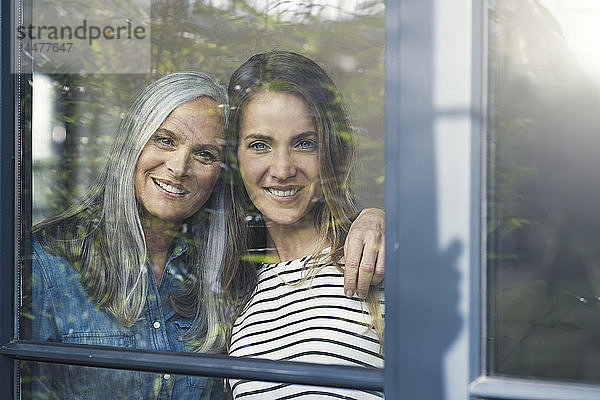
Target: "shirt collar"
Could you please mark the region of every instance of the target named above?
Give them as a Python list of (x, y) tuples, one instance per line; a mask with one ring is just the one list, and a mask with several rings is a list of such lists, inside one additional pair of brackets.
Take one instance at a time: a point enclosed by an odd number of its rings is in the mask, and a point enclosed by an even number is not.
[(167, 261), (165, 270), (161, 282), (159, 291), (162, 299), (163, 311), (165, 320), (169, 320), (175, 313), (170, 302), (169, 295), (173, 290), (177, 290), (181, 287), (181, 283), (186, 279), (186, 271), (187, 267), (183, 261), (184, 260), (175, 260), (179, 257), (186, 253), (188, 249), (188, 245), (186, 241), (180, 238), (175, 238), (174, 241), (173, 249)]

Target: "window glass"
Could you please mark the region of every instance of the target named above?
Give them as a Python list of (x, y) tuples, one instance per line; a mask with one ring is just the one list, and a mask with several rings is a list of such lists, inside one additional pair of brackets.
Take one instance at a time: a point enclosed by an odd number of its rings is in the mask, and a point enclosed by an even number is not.
[[(244, 388), (248, 381), (164, 373), (145, 372), (103, 368), (56, 364), (30, 361), (19, 361), (21, 375), (19, 391), (22, 399), (80, 399), (84, 398), (103, 399), (113, 399), (115, 395), (120, 399), (157, 399), (169, 392), (173, 393), (174, 398), (183, 400), (192, 399), (204, 399), (223, 400), (227, 399), (227, 385)], [(262, 387), (257, 394), (263, 398), (272, 398), (299, 391), (308, 397), (323, 395), (336, 398), (340, 396), (354, 396), (359, 393), (361, 399), (377, 398), (376, 393), (368, 390), (355, 391), (357, 390), (307, 385), (295, 385), (277, 382), (257, 382)], [(201, 390), (210, 390), (210, 396), (202, 397)], [(102, 395), (111, 392), (112, 396)]]
[(87, 398), (96, 399), (157, 399), (171, 393), (174, 399), (197, 399), (201, 398), (220, 399), (226, 399), (226, 391), (223, 379), (162, 373), (157, 373), (68, 365), (46, 363), (29, 361), (20, 361), (20, 368), (21, 377), (19, 389), (22, 399), (83, 399)]
[(488, 351), (488, 370), (493, 375), (541, 378), (600, 383), (600, 371), (597, 367), (600, 354), (600, 273), (598, 266), (600, 219), (596, 209), (600, 198), (598, 181), (600, 137), (598, 133), (599, 114), (600, 62), (595, 42), (600, 24), (600, 7), (597, 2), (584, 0), (570, 1), (521, 1), (504, 0), (489, 2), (489, 113), (487, 167), (487, 252), (489, 288)]
[[(19, 183), (21, 291), (19, 339), (162, 350), (224, 352), (226, 327), (219, 318), (231, 318), (237, 308), (220, 306), (229, 293), (244, 294), (233, 303), (249, 299), (252, 283), (225, 291), (218, 266), (236, 244), (223, 241), (226, 223), (230, 223), (233, 196), (246, 196), (233, 142), (225, 136), (223, 111), (236, 111), (226, 101), (226, 89), (231, 74), (254, 54), (272, 51), (301, 53), (327, 74), (331, 81), (304, 80), (331, 97), (323, 100), (291, 91), (282, 79), (270, 80), (266, 87), (241, 87), (234, 90), (293, 93), (284, 97), (283, 111), (290, 109), (290, 101), (300, 100), (300, 118), (288, 117), (286, 125), (305, 122), (283, 142), (266, 142), (270, 150), (287, 148), (287, 175), (270, 187), (255, 174), (255, 186), (284, 205), (305, 198), (303, 213), (291, 216), (305, 222), (307, 215), (327, 218), (323, 206), (332, 207), (331, 215), (347, 223), (356, 216), (343, 207), (383, 207), (384, 1), (352, 0), (272, 2), (263, 0), (163, 1), (138, 0), (85, 4), (69, 1), (19, 3), (13, 20), (15, 53), (13, 69), (18, 75), (19, 166), (22, 179)], [(358, 337), (370, 330), (370, 315), (377, 315), (380, 330), (366, 339), (373, 349), (363, 349), (378, 362), (364, 365), (382, 367), (383, 289), (372, 289), (367, 313), (363, 300), (344, 298), (340, 252), (331, 267), (314, 269), (335, 281), (337, 302), (351, 302)], [(255, 269), (273, 249), (283, 250), (267, 239), (262, 210), (247, 201), (241, 207), (250, 247), (237, 261)], [(94, 383), (110, 386), (111, 379), (138, 380), (148, 374), (99, 372), (91, 368)], [(313, 281), (301, 271), (301, 277), (281, 280), (284, 287), (311, 293)], [(306, 240), (312, 250), (327, 250), (332, 233), (323, 223), (317, 240)], [(84, 367), (41, 368), (41, 379), (48, 374), (77, 375)], [(249, 145), (254, 157), (264, 154), (263, 142)], [(183, 86), (178, 91), (163, 89), (174, 81)], [(343, 167), (354, 174), (354, 180), (344, 180)], [(179, 71), (184, 73), (156, 83), (162, 77)], [(300, 360), (330, 363), (327, 357)], [(227, 185), (231, 179), (237, 185), (232, 196)], [(347, 148), (356, 144), (356, 160)], [(153, 232), (169, 232), (169, 241)], [(200, 71), (215, 80), (207, 84)], [(332, 198), (326, 183), (338, 191)], [(256, 131), (262, 139), (273, 132)], [(166, 203), (179, 203), (164, 213)], [(280, 168), (279, 158), (268, 166)], [(235, 227), (227, 230), (231, 238), (237, 232)], [(205, 83), (211, 92), (199, 92)], [(299, 162), (313, 157), (314, 164)], [(333, 304), (338, 311), (348, 306)], [(103, 390), (94, 385), (88, 392)]]

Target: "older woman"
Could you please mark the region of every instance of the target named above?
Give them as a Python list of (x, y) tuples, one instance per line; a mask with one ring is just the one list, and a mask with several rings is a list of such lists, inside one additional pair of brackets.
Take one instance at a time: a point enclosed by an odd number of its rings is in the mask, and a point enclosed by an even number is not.
[[(226, 192), (220, 180), (225, 97), (224, 90), (205, 74), (194, 72), (182, 72), (169, 75), (153, 83), (138, 95), (122, 121), (108, 160), (97, 181), (83, 200), (59, 216), (46, 220), (34, 227), (32, 304), (34, 317), (32, 335), (35, 340), (161, 350), (184, 351), (194, 348), (204, 351), (221, 351), (224, 341), (219, 322), (223, 321), (214, 288), (218, 271), (226, 257)], [(166, 377), (162, 375), (60, 366), (52, 366), (42, 371), (38, 389), (62, 398), (77, 399), (154, 398), (163, 392), (180, 399), (215, 396), (223, 390), (204, 378)]]
[[(265, 258), (254, 281), (245, 280), (247, 298), (233, 323), (229, 355), (370, 367), (383, 367), (383, 335), (382, 290), (373, 286), (366, 301), (358, 297), (344, 297), (344, 275), (343, 246), (352, 221), (357, 212), (351, 191), (351, 168), (353, 161), (355, 139), (341, 95), (333, 82), (317, 64), (302, 55), (288, 51), (277, 50), (253, 56), (234, 72), (228, 85), (231, 110), (228, 142), (237, 143), (236, 153), (239, 166), (239, 185), (244, 187), (249, 201), (262, 218), (263, 226), (253, 227), (258, 232), (252, 236), (261, 239)], [(382, 397), (381, 393), (342, 389), (323, 389), (307, 386), (240, 380), (230, 382), (235, 398), (254, 399), (274, 398), (349, 399), (373, 399)], [(225, 282), (239, 280), (240, 268), (238, 264), (236, 271), (225, 271)]]
[[(221, 297), (219, 271), (224, 265), (235, 265), (238, 261), (239, 232), (236, 225), (226, 223), (232, 201), (221, 177), (224, 160), (222, 148), (227, 106), (226, 92), (207, 75), (196, 72), (180, 72), (168, 75), (151, 84), (136, 97), (121, 123), (105, 167), (84, 199), (59, 216), (46, 220), (34, 227), (32, 270), (32, 339), (36, 340), (157, 350), (219, 352), (225, 348), (224, 328), (229, 320)], [(54, 365), (45, 365), (35, 372), (32, 390), (44, 397), (66, 399), (146, 399), (167, 397), (175, 399), (222, 398), (224, 394), (222, 380)]]

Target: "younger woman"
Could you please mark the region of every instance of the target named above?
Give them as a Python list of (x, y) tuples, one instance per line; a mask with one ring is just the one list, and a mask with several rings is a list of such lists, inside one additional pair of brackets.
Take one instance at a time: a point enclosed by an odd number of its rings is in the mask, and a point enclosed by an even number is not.
[[(229, 95), (231, 108), (229, 134), (231, 141), (237, 143), (237, 157), (241, 179), (250, 200), (262, 217), (265, 229), (262, 236), (255, 234), (254, 238), (264, 239), (267, 261), (259, 267), (257, 281), (247, 283), (249, 298), (233, 324), (229, 355), (370, 367), (382, 367), (383, 321), (380, 298), (381, 290), (371, 288), (366, 304), (359, 297), (345, 298), (343, 290), (343, 244), (357, 211), (352, 198), (350, 172), (353, 160), (355, 140), (340, 93), (325, 72), (314, 62), (296, 53), (284, 51), (273, 51), (253, 56), (233, 73), (229, 85)], [(307, 386), (248, 381), (230, 381), (235, 398), (253, 399), (276, 398), (342, 398), (369, 399), (383, 397), (380, 393), (341, 389), (324, 389)], [(231, 274), (225, 273), (225, 283)]]

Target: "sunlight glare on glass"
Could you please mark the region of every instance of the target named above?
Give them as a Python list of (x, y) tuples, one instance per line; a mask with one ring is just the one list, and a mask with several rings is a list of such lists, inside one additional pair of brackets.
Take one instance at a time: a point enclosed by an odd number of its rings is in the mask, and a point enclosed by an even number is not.
[(600, 38), (600, 1), (594, 0), (540, 0), (541, 5), (545, 7), (552, 15), (556, 20), (560, 26), (564, 37), (565, 43), (571, 51), (575, 61), (584, 69), (592, 80), (600, 87), (600, 51), (598, 51), (598, 41)]
[(53, 129), (52, 122), (53, 118), (54, 91), (53, 82), (48, 76), (41, 74), (33, 74), (33, 96), (32, 107), (34, 118), (32, 118), (32, 152), (34, 160), (38, 160), (47, 159), (53, 156), (52, 145), (52, 137)]

